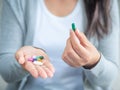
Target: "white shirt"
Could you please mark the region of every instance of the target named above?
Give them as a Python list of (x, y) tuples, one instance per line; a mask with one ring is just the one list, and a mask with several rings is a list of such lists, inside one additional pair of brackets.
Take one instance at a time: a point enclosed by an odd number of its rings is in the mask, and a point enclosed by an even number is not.
[[(54, 77), (50, 79), (45, 80), (40, 78), (38, 79), (32, 80), (36, 83), (33, 84), (37, 84), (39, 86), (35, 86), (43, 89), (40, 90), (68, 90), (83, 90), (83, 82), (82, 69), (76, 69), (71, 67), (64, 62), (61, 57), (65, 47), (67, 39), (69, 38), (70, 28), (71, 30), (71, 24), (74, 22), (78, 28), (82, 31), (83, 31), (83, 24), (82, 25), (83, 19), (83, 13), (80, 13), (80, 12), (82, 9), (80, 0), (79, 0), (74, 9), (70, 14), (64, 17), (59, 17), (54, 15), (49, 11), (45, 5), (44, 0), (41, 0), (40, 3), (40, 7), (41, 9), (38, 18), (39, 24), (35, 32), (34, 43), (33, 41), (34, 46), (42, 48), (45, 50), (50, 58), (52, 64), (54, 65), (56, 72)], [(42, 85), (39, 85), (40, 84), (38, 83), (42, 83)], [(82, 28), (80, 28), (81, 26)], [(31, 90), (33, 90), (32, 88)]]

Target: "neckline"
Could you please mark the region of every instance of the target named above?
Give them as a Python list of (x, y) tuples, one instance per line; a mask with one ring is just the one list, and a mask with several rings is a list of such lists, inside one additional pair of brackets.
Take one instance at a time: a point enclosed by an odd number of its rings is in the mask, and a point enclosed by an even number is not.
[(45, 4), (45, 0), (41, 0), (42, 2), (43, 9), (45, 13), (49, 16), (53, 18), (60, 19), (70, 18), (75, 16), (77, 13), (78, 15), (78, 13), (80, 10), (80, 0), (78, 0), (74, 9), (72, 10), (74, 11), (70, 11), (72, 12), (65, 16), (57, 16), (50, 12)]

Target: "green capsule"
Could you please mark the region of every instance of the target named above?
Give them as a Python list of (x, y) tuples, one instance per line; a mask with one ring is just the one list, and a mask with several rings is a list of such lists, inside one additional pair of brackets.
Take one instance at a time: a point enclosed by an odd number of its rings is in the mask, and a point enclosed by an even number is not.
[(76, 29), (75, 23), (72, 23), (72, 30), (75, 31)]
[(44, 59), (44, 57), (42, 56), (37, 57), (40, 59)]

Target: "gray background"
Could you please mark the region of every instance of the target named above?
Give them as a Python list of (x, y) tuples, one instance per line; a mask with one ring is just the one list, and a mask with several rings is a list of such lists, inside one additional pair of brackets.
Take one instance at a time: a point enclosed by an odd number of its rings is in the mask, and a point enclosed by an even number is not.
[[(113, 90), (120, 90), (120, 74), (117, 79), (114, 83)], [(7, 85), (1, 77), (0, 75), (0, 90), (5, 90), (5, 86)], [(0, 13), (1, 11), (1, 5), (2, 7), (1, 1), (3, 0), (0, 0)], [(120, 0), (118, 0), (119, 4), (120, 7)], [(120, 9), (119, 10), (120, 12)], [(1, 18), (1, 17), (0, 16), (0, 18)]]

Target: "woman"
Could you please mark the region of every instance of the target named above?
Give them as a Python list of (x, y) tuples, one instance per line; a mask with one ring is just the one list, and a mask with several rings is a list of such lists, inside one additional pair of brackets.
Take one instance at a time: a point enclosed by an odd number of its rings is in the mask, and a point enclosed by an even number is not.
[[(7, 90), (68, 90), (84, 90), (84, 82), (87, 81), (92, 89), (93, 90), (112, 90), (112, 84), (118, 73), (118, 48), (119, 24), (117, 0), (72, 0), (11, 0), (13, 1), (7, 0), (3, 0), (3, 6), (1, 23), (0, 36), (0, 72), (3, 78), (8, 82), (8, 86)], [(35, 55), (37, 56), (41, 55), (44, 57), (44, 61), (43, 65), (37, 65), (32, 62), (28, 61), (28, 59)], [(72, 22), (76, 23), (77, 29), (74, 31), (70, 30)]]

